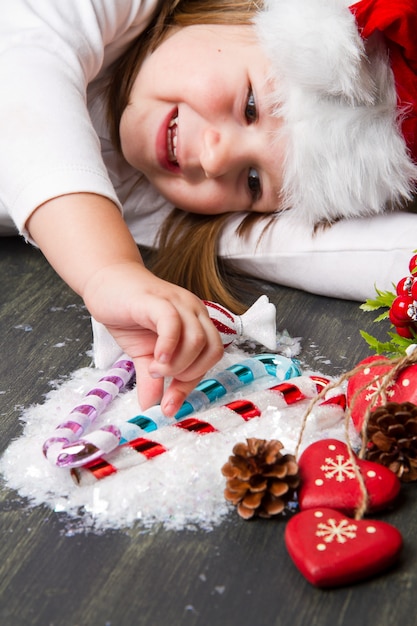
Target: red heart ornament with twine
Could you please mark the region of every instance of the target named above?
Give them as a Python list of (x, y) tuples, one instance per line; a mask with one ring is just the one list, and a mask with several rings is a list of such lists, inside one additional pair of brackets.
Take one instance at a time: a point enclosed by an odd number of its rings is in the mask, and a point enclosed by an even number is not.
[(285, 532), (285, 544), (294, 564), (309, 582), (319, 587), (335, 587), (359, 581), (381, 572), (393, 565), (396, 561), (402, 548), (402, 538), (400, 532), (388, 523), (370, 520), (355, 520), (329, 508), (318, 508), (301, 512), (292, 517), (287, 524)]
[[(302, 454), (298, 462), (301, 481), (298, 497), (300, 510), (305, 510), (320, 507), (327, 507), (338, 510), (348, 515), (353, 515), (363, 502), (364, 495), (346, 444), (336, 439), (325, 439), (316, 442), (307, 447)], [(396, 475), (389, 469), (375, 462), (361, 460), (353, 453), (354, 460), (364, 481), (367, 494), (367, 501), (366, 512), (377, 511), (387, 507), (395, 500), (399, 493), (401, 484)]]
[[(380, 393), (383, 379), (377, 379), (377, 377), (389, 374), (393, 367), (391, 360), (387, 357), (377, 356), (371, 356), (361, 361), (357, 366), (364, 368), (349, 379), (347, 390), (347, 399), (354, 425), (357, 430), (361, 431), (365, 414), (370, 403), (376, 401), (372, 408), (377, 408), (386, 402), (393, 402), (402, 403), (407, 401), (417, 404), (417, 365), (411, 365), (401, 370), (395, 380), (389, 384), (385, 392), (385, 399)], [(380, 365), (373, 365), (374, 362), (387, 362)]]

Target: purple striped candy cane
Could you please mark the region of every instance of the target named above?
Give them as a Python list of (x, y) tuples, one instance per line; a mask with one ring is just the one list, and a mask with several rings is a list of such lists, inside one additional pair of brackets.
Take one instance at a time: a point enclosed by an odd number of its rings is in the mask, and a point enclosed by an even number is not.
[[(118, 394), (131, 380), (135, 373), (134, 363), (125, 357), (115, 363), (105, 376), (99, 379), (97, 385), (87, 393), (82, 402), (71, 411), (67, 420), (58, 426), (54, 431), (54, 435), (46, 440), (43, 446), (43, 452), (46, 458), (54, 464), (59, 465), (67, 459), (68, 455), (65, 451), (65, 447), (79, 440), (82, 435), (113, 400)], [(112, 425), (107, 428), (112, 432), (119, 429)], [(117, 437), (120, 433), (113, 432)]]

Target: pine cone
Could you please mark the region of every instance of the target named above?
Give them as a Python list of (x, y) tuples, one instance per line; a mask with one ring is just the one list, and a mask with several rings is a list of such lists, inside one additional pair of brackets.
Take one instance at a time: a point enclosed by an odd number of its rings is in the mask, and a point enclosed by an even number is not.
[(222, 473), (226, 478), (225, 498), (237, 507), (238, 514), (245, 519), (249, 519), (257, 515), (264, 518), (269, 518), (282, 513), (288, 501), (292, 499), (299, 484), (298, 466), (294, 456), (289, 454), (283, 455), (279, 451), (284, 447), (280, 441), (249, 438), (246, 443), (239, 443), (234, 446), (233, 451), (234, 456), (230, 456), (228, 461), (222, 468)]
[(388, 402), (371, 413), (367, 426), (367, 437), (369, 442), (365, 457), (369, 460), (377, 462), (389, 468), (404, 482), (417, 481), (417, 406), (410, 402), (399, 403), (393, 402)]

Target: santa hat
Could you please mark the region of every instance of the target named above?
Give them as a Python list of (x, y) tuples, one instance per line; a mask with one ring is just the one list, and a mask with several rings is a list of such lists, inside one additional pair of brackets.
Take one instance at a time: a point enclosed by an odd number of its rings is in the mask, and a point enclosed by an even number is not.
[(322, 221), (333, 221), (339, 218), (375, 214), (411, 199), (417, 177), (417, 169), (400, 129), (400, 117), (394, 80), (384, 37), (377, 31), (365, 41), (361, 38), (355, 16), (345, 0), (266, 0), (257, 16), (255, 25), (259, 39), (271, 63), (274, 90), (272, 102), (274, 113), (284, 120), (276, 139), (288, 145), (284, 167), (281, 206), (290, 209), (300, 219), (309, 220), (313, 226)]

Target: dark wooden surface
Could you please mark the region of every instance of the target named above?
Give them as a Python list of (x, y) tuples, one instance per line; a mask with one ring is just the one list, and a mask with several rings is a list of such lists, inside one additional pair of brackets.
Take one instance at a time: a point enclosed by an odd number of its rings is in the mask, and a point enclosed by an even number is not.
[[(0, 599), (0, 626), (128, 626), (132, 625), (267, 626), (338, 626), (343, 624), (390, 626), (415, 626), (417, 618), (417, 485), (402, 488), (402, 500), (395, 509), (379, 516), (396, 526), (403, 534), (405, 546), (400, 563), (394, 570), (362, 583), (340, 589), (325, 591), (314, 588), (298, 573), (287, 555), (283, 540), (285, 521), (243, 522), (235, 514), (211, 532), (197, 531), (169, 532), (159, 528), (147, 533), (134, 529), (84, 535), (68, 533), (67, 519), (41, 506), (32, 508), (2, 482), (1, 490)], [(22, 407), (41, 402), (43, 395), (50, 390), (49, 380), (62, 378), (90, 362), (87, 352), (91, 346), (89, 318), (80, 301), (51, 270), (39, 252), (14, 237), (0, 240), (0, 321), (1, 343), (0, 375), (1, 451), (22, 432), (19, 416)], [(253, 282), (258, 294), (266, 292), (278, 307), (278, 327), (303, 338), (301, 359), (321, 372), (336, 375), (352, 367), (369, 352), (358, 332), (360, 328), (371, 330), (372, 317), (361, 312), (357, 303), (329, 299)], [(60, 342), (66, 344), (57, 351), (53, 346)]]

